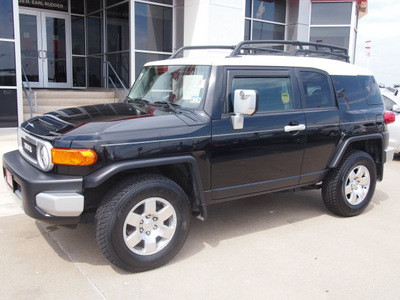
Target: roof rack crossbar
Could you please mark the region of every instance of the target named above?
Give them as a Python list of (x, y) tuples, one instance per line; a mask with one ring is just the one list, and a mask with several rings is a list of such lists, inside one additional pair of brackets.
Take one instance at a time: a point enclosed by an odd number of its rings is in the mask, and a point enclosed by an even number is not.
[(224, 49), (231, 50), (235, 49), (236, 46), (234, 45), (205, 45), (201, 46), (185, 46), (180, 48), (169, 57), (169, 59), (171, 59), (175, 58), (181, 53), (186, 50), (203, 50), (220, 49)]
[(313, 54), (317, 54), (320, 56), (334, 57), (338, 59), (342, 59), (343, 61), (348, 62), (348, 55), (343, 54), (334, 52), (330, 52), (317, 50), (312, 50), (296, 49), (298, 50), (294, 51), (293, 55), (296, 56), (300, 55), (302, 53), (307, 54), (311, 54), (310, 57)]
[[(269, 53), (285, 53), (285, 51), (283, 50), (276, 49), (270, 48), (252, 47), (242, 47), (241, 50), (254, 51), (261, 51)], [(249, 53), (252, 54), (256, 54), (254, 53)], [(242, 52), (241, 54), (243, 54)], [(231, 54), (230, 56), (232, 56)]]
[[(186, 50), (205, 50), (218, 49), (233, 50), (228, 57), (236, 57), (242, 55), (249, 55), (258, 54), (255, 52), (263, 52), (277, 55), (300, 56), (300, 55), (307, 56), (317, 56), (342, 60), (349, 63), (348, 49), (346, 48), (334, 45), (321, 43), (286, 40), (247, 40), (241, 42), (236, 45), (218, 45), (186, 46), (180, 48), (168, 58), (170, 59), (177, 58), (179, 54)], [(292, 46), (297, 48), (295, 49), (288, 50), (282, 49), (277, 49), (272, 47), (278, 47), (281, 46)], [(265, 44), (265, 47), (261, 46)]]
[[(237, 44), (235, 48), (229, 56), (232, 57), (242, 55), (241, 50), (257, 49), (261, 51), (278, 52), (286, 53), (288, 55), (296, 55), (300, 53), (308, 53), (319, 54), (323, 56), (329, 56), (332, 58), (337, 58), (349, 62), (348, 49), (343, 47), (328, 44), (320, 43), (297, 41), (275, 40), (256, 40), (252, 41), (248, 40), (247, 41), (243, 41)], [(279, 46), (284, 46), (286, 45), (298, 47), (295, 51), (287, 51), (270, 48), (255, 47), (251, 47), (251, 45), (269, 45), (270, 47)], [(309, 47), (313, 47), (316, 49), (309, 49)]]

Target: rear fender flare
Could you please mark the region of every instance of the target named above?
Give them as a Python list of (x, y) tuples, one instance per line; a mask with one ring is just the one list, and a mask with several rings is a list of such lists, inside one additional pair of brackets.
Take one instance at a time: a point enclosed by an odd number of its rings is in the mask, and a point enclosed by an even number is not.
[[(332, 169), (337, 167), (340, 162), (352, 143), (360, 141), (371, 140), (380, 140), (383, 147), (385, 147), (385, 140), (383, 134), (378, 133), (371, 134), (351, 137), (345, 140), (339, 145), (335, 154), (328, 165), (328, 168)], [(378, 180), (382, 180), (383, 168), (383, 164), (385, 161), (385, 153), (384, 149), (380, 149), (382, 150), (380, 154), (379, 161), (377, 161)]]

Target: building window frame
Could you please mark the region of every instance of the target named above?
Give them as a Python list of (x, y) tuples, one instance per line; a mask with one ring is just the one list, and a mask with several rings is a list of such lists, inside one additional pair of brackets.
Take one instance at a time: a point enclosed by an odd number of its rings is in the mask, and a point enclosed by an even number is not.
[[(266, 20), (259, 18), (255, 18), (254, 15), (255, 8), (254, 7), (254, 0), (250, 0), (250, 17), (246, 16), (246, 14), (245, 13), (244, 22), (245, 26), (244, 33), (244, 39), (247, 40), (255, 40), (253, 35), (254, 23), (257, 22), (261, 24), (262, 25), (266, 24), (268, 26), (282, 26), (283, 32), (283, 40), (287, 39), (286, 38), (287, 20), (288, 15), (287, 10), (287, 6), (286, 4), (285, 13), (285, 22), (280, 22), (268, 20)], [(247, 36), (246, 29), (246, 24), (249, 24), (249, 28), (247, 28), (248, 32)]]
[[(324, 1), (312, 0), (311, 2), (309, 16), (309, 23), (308, 40), (311, 42), (316, 42), (311, 39), (311, 31), (315, 28), (344, 28), (348, 29), (349, 34), (348, 39), (348, 48), (350, 59), (351, 64), (354, 62), (356, 42), (358, 20), (357, 5), (356, 1), (349, 0), (347, 1), (328, 1), (330, 2)], [(341, 3), (339, 4), (347, 3), (351, 3), (351, 7), (350, 18), (349, 22), (344, 24), (312, 24), (312, 16), (313, 4), (330, 4)], [(342, 44), (337, 46), (343, 46)]]
[(169, 8), (171, 9), (172, 17), (172, 32), (171, 39), (172, 47), (171, 51), (167, 52), (160, 51), (150, 50), (137, 49), (135, 38), (135, 31), (131, 30), (131, 54), (130, 58), (131, 60), (130, 67), (131, 65), (130, 71), (131, 77), (130, 75), (131, 86), (138, 75), (136, 71), (137, 68), (136, 63), (136, 54), (142, 55), (140, 54), (150, 55), (169, 56), (173, 54), (173, 51), (176, 47), (176, 35), (175, 31), (176, 27), (175, 18), (175, 10), (174, 8), (175, 4), (175, 0), (170, 4), (166, 4), (162, 3), (154, 2), (150, 0), (131, 0), (130, 15), (131, 24), (130, 25), (130, 29), (135, 28), (136, 30), (135, 23), (135, 4), (140, 3), (148, 5), (152, 5), (160, 7)]
[[(15, 94), (16, 116), (15, 114), (16, 120), (15, 126), (2, 126), (2, 122), (0, 122), (0, 129), (12, 128), (16, 128), (22, 123), (23, 119), (23, 106), (22, 87), (21, 54), (19, 32), (19, 9), (18, 0), (11, 0), (12, 5), (13, 27), (13, 37), (0, 37), (0, 42), (5, 43), (9, 43), (13, 45), (14, 50), (14, 54), (15, 78), (15, 84), (11, 85), (0, 85), (0, 93), (8, 93), (8, 91)], [(9, 122), (14, 123), (14, 120)]]

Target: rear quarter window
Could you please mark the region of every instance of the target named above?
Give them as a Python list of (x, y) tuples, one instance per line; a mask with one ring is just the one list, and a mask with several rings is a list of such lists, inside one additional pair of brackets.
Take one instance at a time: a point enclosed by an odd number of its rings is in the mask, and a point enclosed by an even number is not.
[(334, 82), (336, 94), (339, 104), (343, 104), (347, 106), (348, 109), (359, 109), (364, 108), (368, 105), (383, 105), (383, 102), (379, 87), (373, 76), (331, 76)]
[(356, 76), (358, 77), (360, 82), (363, 89), (363, 91), (366, 97), (366, 100), (369, 105), (383, 105), (383, 101), (382, 98), (378, 84), (373, 76)]
[(344, 106), (348, 109), (360, 109), (366, 107), (365, 99), (365, 95), (362, 89), (361, 84), (357, 76), (332, 76), (339, 105), (340, 106)]

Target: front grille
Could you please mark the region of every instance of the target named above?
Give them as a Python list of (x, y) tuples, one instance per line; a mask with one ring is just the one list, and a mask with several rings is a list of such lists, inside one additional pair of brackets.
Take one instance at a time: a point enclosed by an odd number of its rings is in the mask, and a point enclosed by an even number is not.
[(49, 163), (45, 166), (40, 165), (38, 161), (38, 157), (37, 157), (39, 149), (43, 150), (47, 156), (51, 157), (51, 152), (52, 146), (50, 142), (41, 139), (34, 136), (30, 134), (20, 127), (18, 130), (18, 145), (19, 151), (22, 156), (26, 160), (31, 164), (37, 168), (42, 170), (46, 172), (51, 170), (54, 165), (50, 159)]
[(22, 148), (24, 152), (25, 153), (30, 157), (36, 161), (37, 159), (37, 146), (32, 143), (29, 142), (23, 138), (22, 139)]

